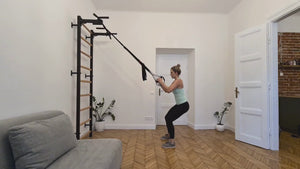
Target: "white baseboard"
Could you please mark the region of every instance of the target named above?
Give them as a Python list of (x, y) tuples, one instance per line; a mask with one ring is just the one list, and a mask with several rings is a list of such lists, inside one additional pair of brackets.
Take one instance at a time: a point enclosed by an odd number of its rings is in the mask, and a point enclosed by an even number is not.
[(154, 129), (155, 131), (156, 127), (156, 124), (105, 124), (105, 129)]
[(193, 123), (189, 121), (188, 124), (188, 126), (194, 129), (194, 124)]
[(211, 129), (215, 129), (215, 125), (197, 125), (196, 123), (196, 125), (190, 122), (188, 122), (188, 126), (194, 129), (195, 130), (202, 130)]
[[(188, 126), (194, 129), (195, 130), (202, 130), (215, 129), (215, 124), (207, 125), (202, 125), (196, 124), (196, 125), (190, 122), (189, 121)], [(227, 125), (225, 125), (225, 129), (231, 130), (231, 131), (235, 132), (235, 128), (231, 126)]]
[(235, 128), (231, 126), (227, 125), (225, 125), (225, 129), (232, 130), (230, 131), (235, 132)]
[(82, 130), (80, 133), (80, 137), (79, 135), (80, 138), (86, 135), (89, 131), (88, 129), (84, 129), (86, 130)]
[[(155, 130), (156, 128), (156, 124), (105, 124), (105, 129), (148, 129)], [(202, 130), (215, 129), (215, 124), (207, 125), (202, 125), (196, 124), (196, 125), (190, 122), (189, 121), (187, 125), (195, 130)], [(226, 125), (225, 124), (225, 129), (231, 130), (231, 131), (235, 132), (235, 130), (232, 126)]]
[(194, 125), (194, 129), (197, 130), (204, 130), (211, 129), (215, 129), (215, 125), (213, 124), (211, 125)]

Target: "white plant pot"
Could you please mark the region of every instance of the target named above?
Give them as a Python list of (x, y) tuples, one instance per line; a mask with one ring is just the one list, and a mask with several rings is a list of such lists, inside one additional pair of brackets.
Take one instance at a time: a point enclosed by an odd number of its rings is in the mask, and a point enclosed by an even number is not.
[(95, 127), (96, 131), (103, 131), (105, 127), (105, 121), (96, 121), (95, 123)]
[(222, 125), (218, 125), (217, 123), (216, 128), (216, 130), (221, 132), (225, 131), (223, 130), (225, 129), (223, 123)]

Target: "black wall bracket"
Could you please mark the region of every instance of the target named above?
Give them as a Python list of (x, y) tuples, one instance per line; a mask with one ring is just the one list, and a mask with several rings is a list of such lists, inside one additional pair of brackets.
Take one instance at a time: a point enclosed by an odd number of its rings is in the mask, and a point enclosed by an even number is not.
[(73, 22), (71, 22), (71, 28), (75, 27), (73, 26), (78, 26), (78, 24), (73, 24)]
[[(71, 70), (71, 77), (73, 74), (79, 74), (78, 72), (74, 72)], [(81, 74), (81, 73), (80, 73)]]
[(92, 77), (92, 75), (85, 74), (85, 78)]

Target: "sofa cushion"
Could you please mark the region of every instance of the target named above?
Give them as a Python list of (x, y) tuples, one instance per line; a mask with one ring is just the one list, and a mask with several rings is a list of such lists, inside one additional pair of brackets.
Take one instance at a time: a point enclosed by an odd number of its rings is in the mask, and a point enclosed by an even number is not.
[(16, 169), (33, 168), (45, 168), (55, 160), (62, 155), (68, 151), (76, 146), (76, 140), (73, 131), (71, 122), (69, 118), (66, 114), (64, 114), (48, 119), (44, 120), (40, 120), (13, 127), (9, 129), (9, 140), (12, 150), (15, 162)]
[(122, 161), (122, 142), (117, 139), (84, 139), (78, 141), (78, 145), (74, 148), (52, 163), (47, 169), (120, 169)]
[(8, 134), (9, 129), (14, 126), (23, 124), (38, 120), (43, 120), (51, 118), (65, 113), (61, 112), (63, 111), (52, 110), (48, 110), (50, 111), (46, 111), (28, 114), (20, 116), (12, 117), (8, 119), (1, 119), (0, 122), (0, 169), (14, 169), (15, 167), (15, 163), (14, 159), (9, 141)]

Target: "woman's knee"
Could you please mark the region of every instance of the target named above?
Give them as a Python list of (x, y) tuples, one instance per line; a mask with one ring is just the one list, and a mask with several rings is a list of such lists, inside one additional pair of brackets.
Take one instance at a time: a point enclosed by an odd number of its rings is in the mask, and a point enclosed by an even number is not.
[(165, 119), (165, 120), (167, 123), (170, 122), (170, 119), (166, 114)]

